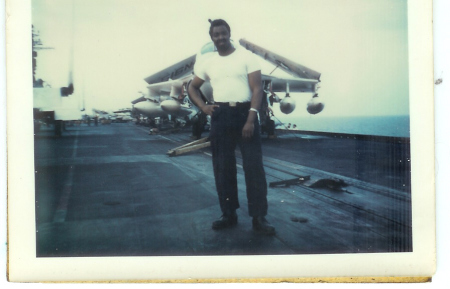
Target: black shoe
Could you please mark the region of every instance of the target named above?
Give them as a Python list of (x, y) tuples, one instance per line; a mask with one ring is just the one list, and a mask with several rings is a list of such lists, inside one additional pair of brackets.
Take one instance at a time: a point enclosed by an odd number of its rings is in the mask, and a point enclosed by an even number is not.
[(272, 226), (270, 224), (265, 218), (266, 217), (253, 217), (252, 226), (253, 224), (253, 230), (266, 235), (274, 235), (275, 233), (275, 228)]
[(225, 214), (224, 214), (217, 220), (213, 222), (212, 227), (213, 229), (218, 230), (234, 226), (237, 224), (238, 218), (236, 213), (234, 211), (233, 213)]

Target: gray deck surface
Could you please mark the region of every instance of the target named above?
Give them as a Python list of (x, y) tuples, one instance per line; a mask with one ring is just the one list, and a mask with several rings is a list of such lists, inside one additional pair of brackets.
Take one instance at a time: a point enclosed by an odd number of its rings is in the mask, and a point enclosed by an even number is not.
[[(155, 256), (293, 254), (318, 254), (384, 252), (410, 252), (412, 248), (409, 145), (322, 136), (311, 136), (287, 133), (274, 140), (263, 139), (264, 164), (268, 183), (308, 175), (312, 179), (303, 185), (268, 188), (269, 213), (267, 218), (276, 229), (276, 236), (259, 235), (251, 230), (251, 219), (248, 215), (244, 176), (241, 165), (238, 169), (239, 195), (241, 207), (238, 211), (239, 222), (236, 227), (219, 231), (211, 230), (211, 223), (221, 215), (216, 194), (209, 148), (174, 157), (166, 156), (168, 150), (191, 141), (189, 130), (170, 134), (148, 135), (147, 128), (130, 123), (114, 123), (110, 125), (68, 127), (63, 137), (56, 137), (44, 128), (35, 135), (37, 257), (72, 256)], [(338, 177), (348, 184), (344, 191), (308, 187), (314, 180)]]

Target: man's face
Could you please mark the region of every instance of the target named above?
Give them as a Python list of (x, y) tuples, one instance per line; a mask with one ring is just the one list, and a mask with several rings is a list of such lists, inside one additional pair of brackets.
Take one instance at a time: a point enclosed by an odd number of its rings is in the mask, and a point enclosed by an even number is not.
[(230, 34), (227, 29), (224, 25), (219, 26), (213, 27), (212, 34), (211, 38), (218, 50), (223, 51), (227, 50), (230, 46), (231, 45), (230, 40)]

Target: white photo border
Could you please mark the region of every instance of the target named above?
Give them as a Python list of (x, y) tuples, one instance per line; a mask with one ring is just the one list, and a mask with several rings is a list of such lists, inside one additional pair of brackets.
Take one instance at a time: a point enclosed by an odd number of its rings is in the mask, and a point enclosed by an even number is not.
[(413, 252), (403, 253), (265, 256), (182, 257), (128, 257), (36, 258), (35, 210), (34, 197), (34, 166), (32, 106), (32, 87), (23, 83), (31, 83), (31, 55), (30, 51), (31, 1), (20, 1), (8, 0), (6, 4), (7, 32), (6, 46), (7, 60), (7, 102), (8, 108), (7, 127), (8, 163), (8, 266), (9, 280), (14, 282), (73, 281), (97, 281), (146, 280), (150, 282), (155, 280), (244, 279), (264, 278), (268, 280), (279, 278), (368, 277), (428, 277), (434, 274), (436, 265), (434, 159), (433, 45), (432, 36), (432, 1), (426, 0), (408, 1), (408, 17), (411, 136), (413, 236)]

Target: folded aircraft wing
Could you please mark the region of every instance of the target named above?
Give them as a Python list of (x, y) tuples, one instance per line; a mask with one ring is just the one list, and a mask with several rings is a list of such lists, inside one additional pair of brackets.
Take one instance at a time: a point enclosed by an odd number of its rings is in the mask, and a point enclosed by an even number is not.
[(278, 78), (273, 76), (262, 74), (262, 81), (266, 83), (270, 82), (271, 87), (271, 91), (276, 92), (316, 92), (316, 86), (319, 81), (314, 79), (290, 78)]
[(284, 71), (296, 77), (307, 79), (314, 79), (320, 82), (320, 73), (313, 70), (290, 60), (277, 54), (267, 50), (248, 41), (244, 39), (240, 39), (239, 43), (248, 50), (251, 51), (259, 56), (275, 65)]
[(164, 82), (181, 78), (192, 73), (197, 55), (193, 55), (175, 64), (156, 73), (144, 79), (148, 84), (152, 84), (157, 83)]
[(132, 109), (119, 109), (121, 110), (113, 111), (113, 113), (118, 114), (132, 112)]
[(144, 101), (149, 100), (156, 103), (159, 103), (159, 97), (148, 96), (144, 96), (144, 95), (132, 101), (131, 103), (134, 104)]
[(188, 75), (184, 77), (179, 79), (155, 83), (148, 86), (147, 86), (149, 90), (149, 95), (150, 97), (163, 95), (176, 96), (177, 96), (181, 94), (183, 89), (183, 85), (190, 81), (192, 79), (193, 75)]
[(136, 99), (131, 102), (133, 104), (135, 104), (139, 102), (145, 101), (147, 98), (144, 96), (142, 96)]

